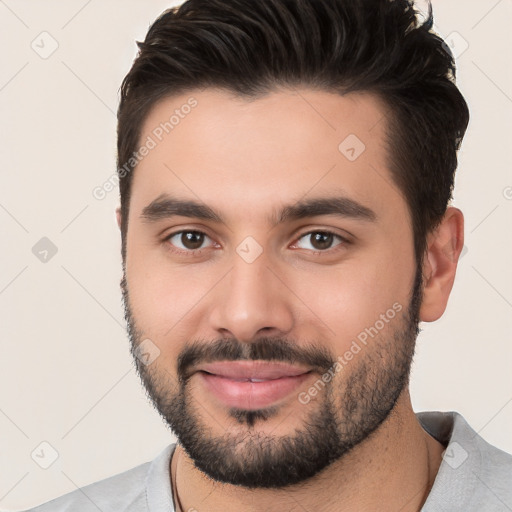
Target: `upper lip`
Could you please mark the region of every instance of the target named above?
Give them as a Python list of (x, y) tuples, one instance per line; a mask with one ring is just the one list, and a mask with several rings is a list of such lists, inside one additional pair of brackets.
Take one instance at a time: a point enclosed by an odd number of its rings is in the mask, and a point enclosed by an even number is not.
[(300, 366), (279, 362), (255, 361), (226, 361), (222, 362), (215, 362), (202, 364), (198, 367), (198, 371), (202, 371), (219, 376), (232, 379), (276, 379), (284, 377), (292, 377), (308, 373), (310, 369)]

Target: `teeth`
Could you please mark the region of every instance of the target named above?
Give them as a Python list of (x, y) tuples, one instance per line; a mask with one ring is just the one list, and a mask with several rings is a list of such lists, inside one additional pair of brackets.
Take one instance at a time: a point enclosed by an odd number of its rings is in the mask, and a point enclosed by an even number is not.
[(269, 380), (274, 380), (272, 379), (265, 379), (249, 378), (246, 378), (242, 379), (232, 379), (238, 382), (253, 382), (257, 383), (261, 382), (265, 382)]

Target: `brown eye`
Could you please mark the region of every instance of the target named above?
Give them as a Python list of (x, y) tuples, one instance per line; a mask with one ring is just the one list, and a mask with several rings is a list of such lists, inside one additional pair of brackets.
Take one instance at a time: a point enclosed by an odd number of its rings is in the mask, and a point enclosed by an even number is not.
[[(341, 244), (347, 241), (342, 237), (334, 233), (327, 231), (312, 231), (301, 236), (297, 244), (297, 247), (305, 249), (311, 249), (317, 251), (326, 251)], [(340, 241), (332, 245), (336, 238)], [(300, 241), (302, 240), (306, 240), (306, 243)]]
[(316, 249), (320, 250), (324, 250), (330, 248), (333, 240), (333, 235), (330, 233), (314, 233), (311, 238), (312, 244)]
[(206, 234), (199, 231), (190, 231), (182, 231), (171, 234), (166, 240), (174, 246), (179, 249), (187, 251), (193, 251), (201, 248), (205, 241), (205, 239), (209, 239)]

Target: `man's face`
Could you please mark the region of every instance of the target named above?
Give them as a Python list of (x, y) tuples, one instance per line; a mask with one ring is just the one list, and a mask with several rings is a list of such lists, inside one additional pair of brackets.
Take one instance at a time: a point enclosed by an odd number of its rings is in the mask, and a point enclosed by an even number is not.
[(295, 92), (275, 92), (252, 102), (234, 98), (226, 92), (208, 89), (166, 99), (155, 106), (144, 123), (139, 145), (149, 148), (138, 165), (133, 178), (127, 236), (127, 253), (123, 289), (133, 351), (136, 355), (139, 372), (155, 404), (197, 466), (216, 480), (251, 487), (277, 487), (293, 484), (312, 476), (362, 441), (386, 419), (407, 383), (417, 330), (419, 290), (410, 217), (405, 200), (391, 178), (386, 161), (384, 108), (374, 96), (361, 94), (339, 95), (305, 89)]

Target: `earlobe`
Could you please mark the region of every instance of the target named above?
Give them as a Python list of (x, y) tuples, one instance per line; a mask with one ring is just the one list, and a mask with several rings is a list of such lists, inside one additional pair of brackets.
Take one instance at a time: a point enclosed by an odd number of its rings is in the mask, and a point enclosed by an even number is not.
[(464, 243), (464, 220), (462, 212), (454, 207), (448, 207), (441, 223), (435, 231), (429, 234), (427, 241), (427, 251), (425, 255), (423, 266), (423, 295), (420, 310), (420, 320), (427, 322), (435, 321), (441, 317), (445, 310), (454, 281), (458, 262)]
[(121, 218), (122, 220), (121, 213), (121, 208), (119, 207), (117, 208), (116, 209), (116, 216), (117, 224), (119, 228), (120, 230), (121, 228)]

